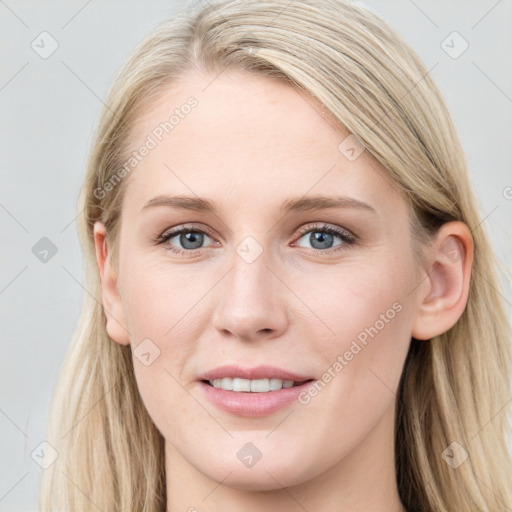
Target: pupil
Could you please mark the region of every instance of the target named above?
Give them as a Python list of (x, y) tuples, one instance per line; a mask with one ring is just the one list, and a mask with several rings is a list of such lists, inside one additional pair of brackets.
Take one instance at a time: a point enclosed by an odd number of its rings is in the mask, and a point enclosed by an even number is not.
[[(318, 232), (313, 232), (310, 237), (310, 241), (313, 247), (317, 249), (324, 249), (329, 247), (332, 242), (333, 235), (328, 233)], [(320, 246), (316, 246), (319, 242)]]
[[(196, 249), (201, 247), (203, 234), (199, 233), (190, 232), (188, 233), (182, 234), (180, 238), (180, 242), (184, 248), (189, 249)], [(186, 245), (191, 243), (193, 246)]]

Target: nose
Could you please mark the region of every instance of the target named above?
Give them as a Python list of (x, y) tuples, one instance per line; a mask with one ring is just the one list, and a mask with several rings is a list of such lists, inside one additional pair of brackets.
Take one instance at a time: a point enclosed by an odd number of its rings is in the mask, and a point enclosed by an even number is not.
[(264, 253), (250, 264), (237, 254), (234, 255), (232, 269), (220, 284), (220, 299), (214, 312), (213, 319), (213, 325), (224, 336), (229, 334), (245, 341), (255, 341), (259, 339), (271, 339), (281, 336), (286, 329), (288, 322), (284, 296), (286, 288), (282, 281), (276, 276), (275, 270), (269, 268)]

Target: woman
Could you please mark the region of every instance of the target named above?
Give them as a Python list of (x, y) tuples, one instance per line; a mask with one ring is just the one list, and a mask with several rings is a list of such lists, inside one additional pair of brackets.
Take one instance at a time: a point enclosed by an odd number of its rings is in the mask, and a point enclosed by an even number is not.
[(512, 509), (510, 456), (506, 444), (509, 411), (510, 333), (498, 289), (491, 249), (481, 225), (459, 140), (441, 95), (418, 56), (376, 14), (350, 1), (222, 0), (164, 22), (137, 48), (119, 74), (107, 98), (79, 202), (81, 237), (88, 264), (83, 314), (58, 385), (49, 437), (60, 458), (43, 474), (41, 509), (179, 511), (273, 510), (374, 511), (494, 511)]

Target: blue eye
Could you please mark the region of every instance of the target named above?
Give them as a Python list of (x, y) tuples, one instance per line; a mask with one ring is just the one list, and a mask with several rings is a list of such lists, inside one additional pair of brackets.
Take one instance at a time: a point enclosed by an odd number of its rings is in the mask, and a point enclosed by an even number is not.
[(173, 244), (169, 243), (167, 249), (179, 254), (189, 253), (203, 248), (202, 244), (204, 241), (205, 237), (210, 238), (205, 230), (191, 227), (185, 227), (184, 227), (168, 232), (159, 237), (156, 242), (160, 243), (170, 242), (175, 238), (177, 238), (178, 242), (182, 245), (183, 249), (177, 248)]
[[(322, 225), (311, 225), (304, 227), (299, 230), (300, 238), (304, 238), (309, 233), (308, 239), (313, 248), (308, 248), (316, 253), (333, 252), (345, 249), (349, 246), (355, 243), (356, 239), (351, 233), (341, 228), (324, 224)], [(203, 228), (199, 228), (194, 226), (182, 226), (182, 227), (168, 231), (154, 241), (158, 244), (163, 244), (168, 242), (166, 249), (177, 254), (189, 255), (203, 248), (203, 244), (206, 238), (212, 239), (211, 233)], [(341, 242), (333, 245), (334, 238), (338, 238)], [(181, 247), (175, 247), (178, 243)]]
[[(314, 250), (324, 252), (325, 249), (330, 249), (333, 247), (337, 247), (354, 244), (355, 240), (354, 238), (348, 231), (324, 224), (321, 226), (308, 226), (300, 230), (301, 238), (304, 238), (305, 234), (309, 233), (309, 237), (307, 239), (312, 245)], [(336, 237), (342, 241), (338, 244), (332, 246), (333, 240)]]

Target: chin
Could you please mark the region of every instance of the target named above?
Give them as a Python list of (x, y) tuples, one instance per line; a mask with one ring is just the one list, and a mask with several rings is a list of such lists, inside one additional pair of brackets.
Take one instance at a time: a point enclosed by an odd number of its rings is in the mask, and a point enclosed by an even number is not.
[(242, 463), (238, 463), (234, 465), (223, 465), (222, 471), (219, 471), (219, 466), (211, 468), (204, 472), (208, 477), (218, 482), (223, 481), (223, 485), (236, 489), (252, 491), (264, 491), (279, 490), (283, 488), (298, 485), (312, 478), (311, 472), (302, 464), (298, 465), (291, 460), (269, 461), (264, 462), (263, 458), (252, 467), (244, 467)]
[[(222, 484), (235, 489), (251, 491), (266, 491), (279, 490), (299, 482), (292, 482), (281, 475), (276, 475), (271, 469), (268, 473), (263, 469), (256, 473), (252, 472), (254, 468), (250, 469), (244, 469), (242, 468), (232, 472), (225, 480)], [(220, 479), (218, 481), (222, 480), (226, 475), (218, 475)]]

